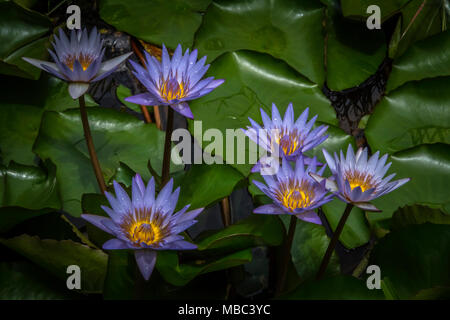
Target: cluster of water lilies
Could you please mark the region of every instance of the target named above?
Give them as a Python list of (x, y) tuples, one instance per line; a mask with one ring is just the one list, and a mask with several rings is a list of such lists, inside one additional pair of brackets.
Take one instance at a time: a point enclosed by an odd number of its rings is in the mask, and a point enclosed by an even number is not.
[[(90, 134), (83, 97), (91, 82), (101, 80), (110, 74), (131, 55), (131, 52), (102, 63), (104, 52), (100, 36), (94, 27), (90, 34), (86, 31), (72, 31), (69, 38), (61, 31), (53, 44), (55, 52), (49, 51), (54, 62), (23, 58), (28, 62), (68, 82), (71, 98), (80, 99), (80, 107), (86, 139), (95, 173), (101, 189), (110, 203), (110, 207), (102, 207), (109, 217), (84, 214), (83, 218), (115, 237), (102, 245), (105, 250), (124, 249), (134, 249), (136, 261), (144, 278), (149, 280), (159, 250), (196, 250), (196, 245), (179, 234), (192, 226), (203, 208), (188, 211), (189, 205), (174, 214), (181, 188), (173, 189), (173, 180), (164, 179), (164, 169), (168, 175), (167, 165), (163, 170), (161, 190), (156, 196), (157, 188), (154, 177), (146, 185), (138, 173), (132, 180), (131, 196), (114, 180), (115, 197), (106, 190), (102, 175)], [(370, 156), (367, 148), (357, 150), (356, 154), (350, 144), (345, 157), (342, 150), (333, 156), (323, 149), (326, 164), (318, 162), (316, 157), (310, 158), (304, 153), (317, 147), (327, 139), (327, 126), (321, 125), (314, 128), (317, 115), (308, 121), (309, 109), (305, 109), (296, 120), (293, 106), (289, 104), (283, 119), (274, 103), (271, 118), (261, 109), (262, 125), (249, 118), (251, 125), (245, 131), (249, 138), (266, 150), (277, 155), (277, 159), (281, 164), (280, 168), (274, 175), (262, 175), (265, 183), (253, 181), (256, 186), (274, 202), (254, 209), (256, 214), (287, 214), (307, 222), (321, 224), (321, 220), (315, 210), (336, 197), (347, 203), (348, 216), (353, 205), (368, 211), (378, 210), (370, 201), (396, 189), (410, 179), (391, 181), (395, 174), (384, 177), (391, 164), (386, 164), (387, 154), (379, 158), (379, 151)], [(225, 80), (217, 80), (212, 77), (203, 78), (210, 65), (205, 65), (206, 57), (197, 60), (197, 50), (183, 52), (180, 44), (171, 57), (163, 44), (161, 62), (147, 53), (144, 66), (131, 61), (135, 76), (148, 91), (124, 99), (140, 105), (166, 105), (188, 118), (194, 118), (187, 102), (207, 94), (222, 84)], [(261, 172), (262, 164), (258, 162), (252, 171)], [(332, 171), (329, 177), (323, 176), (327, 167)], [(345, 224), (345, 216), (340, 223)], [(332, 244), (328, 251), (334, 250)], [(334, 235), (339, 238), (339, 231)], [(171, 128), (165, 128), (170, 133)], [(255, 134), (261, 131), (265, 134)]]

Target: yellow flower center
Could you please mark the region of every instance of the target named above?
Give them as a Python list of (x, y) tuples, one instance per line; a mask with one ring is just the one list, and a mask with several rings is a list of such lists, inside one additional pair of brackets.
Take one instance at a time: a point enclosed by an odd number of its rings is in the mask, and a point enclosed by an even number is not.
[(285, 128), (284, 127), (281, 131), (275, 134), (275, 141), (282, 149), (285, 155), (290, 155), (294, 153), (297, 149), (303, 145), (302, 141), (300, 140), (296, 129), (290, 132)]
[(171, 78), (169, 79), (161, 82), (159, 89), (160, 91), (161, 96), (165, 101), (169, 102), (172, 100), (184, 98), (186, 94), (185, 90), (185, 86), (183, 82), (181, 80), (180, 84), (175, 78)]
[(93, 61), (94, 59), (91, 55), (80, 53), (82, 54), (76, 55), (70, 55), (66, 57), (64, 62), (66, 65), (68, 67), (73, 71), (74, 64), (77, 59), (84, 71), (88, 68)]
[(138, 210), (134, 212), (127, 214), (121, 224), (121, 228), (126, 236), (135, 246), (139, 247), (141, 243), (145, 243), (147, 245), (156, 245), (167, 236), (170, 230), (168, 226), (162, 226), (163, 216), (157, 212), (153, 214), (148, 210)]
[(129, 227), (128, 234), (130, 240), (136, 243), (144, 243), (150, 245), (159, 242), (163, 238), (163, 234), (161, 229), (154, 223), (148, 221), (147, 219), (143, 221), (138, 221), (134, 223)]
[(370, 175), (366, 175), (362, 173), (356, 171), (354, 172), (347, 172), (346, 175), (346, 179), (347, 179), (352, 190), (358, 187), (360, 187), (362, 191), (363, 192), (374, 187), (374, 185), (372, 182), (372, 178)]
[(285, 194), (284, 194), (282, 199), (282, 203), (284, 206), (292, 211), (298, 208), (304, 208), (309, 206), (310, 204), (310, 196), (302, 190), (298, 189), (294, 189), (296, 190), (290, 190)]
[(314, 198), (314, 192), (311, 186), (306, 182), (299, 183), (295, 181), (291, 180), (286, 184), (280, 185), (277, 191), (276, 196), (283, 206), (292, 211), (296, 209), (309, 207), (312, 203)]

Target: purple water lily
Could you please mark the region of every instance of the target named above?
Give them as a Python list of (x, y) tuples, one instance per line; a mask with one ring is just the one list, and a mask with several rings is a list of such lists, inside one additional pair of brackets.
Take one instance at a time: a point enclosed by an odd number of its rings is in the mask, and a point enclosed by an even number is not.
[[(335, 195), (329, 194), (325, 186), (325, 181), (318, 183), (310, 177), (309, 172), (316, 173), (317, 167), (317, 161), (315, 156), (311, 161), (311, 163), (305, 170), (303, 156), (299, 156), (295, 163), (295, 170), (284, 156), (282, 164), (276, 175), (263, 175), (266, 184), (254, 180), (253, 182), (257, 187), (274, 201), (274, 203), (261, 206), (255, 209), (253, 213), (262, 214), (293, 214), (299, 219), (317, 224), (321, 224), (320, 218), (313, 210), (332, 200)], [(326, 167), (325, 165), (316, 174), (322, 174)]]
[(171, 60), (165, 46), (163, 44), (161, 63), (154, 57), (145, 52), (146, 62), (146, 68), (141, 67), (139, 64), (130, 61), (135, 70), (133, 73), (136, 77), (146, 88), (148, 92), (125, 98), (126, 101), (142, 105), (168, 105), (184, 116), (192, 119), (193, 115), (187, 101), (201, 97), (209, 93), (225, 81), (221, 79), (215, 81), (213, 76), (201, 80), (209, 67), (209, 64), (205, 66), (206, 56), (197, 61), (197, 50), (193, 50), (191, 54), (187, 48), (183, 56), (181, 45), (178, 45)]
[(368, 148), (359, 148), (355, 156), (351, 143), (348, 145), (346, 159), (341, 149), (340, 153), (340, 157), (334, 152), (334, 159), (325, 149), (323, 152), (328, 165), (333, 174), (332, 178), (327, 179), (313, 173), (311, 175), (315, 180), (322, 183), (326, 180), (326, 187), (344, 202), (353, 204), (367, 211), (379, 211), (374, 205), (369, 202), (400, 187), (411, 179), (406, 178), (391, 182), (389, 181), (396, 175), (395, 173), (383, 178), (390, 167), (391, 163), (385, 164), (388, 156), (387, 153), (379, 159), (379, 150), (368, 159)]
[[(263, 109), (260, 110), (263, 123), (263, 128), (250, 117), (249, 120), (252, 126), (247, 126), (247, 130), (243, 130), (248, 137), (267, 151), (273, 154), (285, 156), (287, 160), (293, 161), (299, 156), (318, 145), (328, 138), (328, 135), (324, 135), (329, 126), (321, 125), (311, 131), (312, 127), (317, 119), (317, 115), (308, 121), (309, 108), (305, 109), (298, 119), (294, 121), (294, 112), (292, 103), (289, 104), (283, 119), (280, 114), (274, 102), (272, 105), (272, 119), (267, 115)], [(261, 171), (261, 163), (257, 161), (257, 164), (253, 167), (252, 172)], [(310, 158), (304, 157), (305, 164), (310, 164)]]
[(173, 179), (169, 181), (155, 198), (155, 182), (153, 176), (146, 187), (138, 174), (132, 179), (132, 195), (131, 200), (124, 189), (114, 180), (114, 186), (117, 199), (106, 191), (105, 194), (112, 208), (101, 206), (110, 218), (82, 213), (83, 218), (99, 228), (111, 234), (116, 237), (103, 243), (103, 249), (111, 250), (116, 249), (134, 249), (136, 261), (143, 276), (147, 281), (150, 277), (155, 264), (158, 250), (186, 250), (197, 249), (196, 245), (186, 241), (179, 233), (185, 230), (197, 222), (195, 218), (204, 208), (187, 211), (190, 205), (188, 205), (173, 215), (178, 199), (180, 190), (179, 186), (173, 193)]
[(59, 39), (56, 35), (52, 44), (55, 51), (49, 50), (54, 62), (44, 61), (31, 58), (23, 57), (24, 60), (33, 65), (48, 72), (65, 81), (69, 82), (69, 93), (73, 99), (77, 99), (87, 91), (89, 87), (89, 83), (101, 80), (113, 72), (119, 64), (126, 60), (132, 53), (127, 53), (106, 61), (102, 62), (104, 54), (104, 47), (102, 50), (102, 42), (101, 37), (94, 26), (89, 35), (86, 29), (76, 31), (72, 29), (69, 39), (60, 27), (59, 32)]

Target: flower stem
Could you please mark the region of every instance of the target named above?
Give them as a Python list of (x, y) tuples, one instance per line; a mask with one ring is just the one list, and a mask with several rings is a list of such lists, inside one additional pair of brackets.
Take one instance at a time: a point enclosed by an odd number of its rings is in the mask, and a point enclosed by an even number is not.
[(162, 174), (162, 182), (161, 187), (163, 187), (169, 180), (170, 166), (171, 146), (171, 138), (173, 129), (173, 125), (174, 111), (171, 107), (168, 107), (167, 121), (166, 126), (166, 131), (164, 149), (163, 163)]
[(228, 227), (231, 223), (231, 216), (230, 201), (229, 197), (226, 197), (221, 200), (221, 205), (222, 221), (224, 225), (224, 227)]
[(325, 272), (330, 260), (332, 254), (335, 248), (343, 229), (353, 207), (352, 203), (348, 203), (335, 231), (329, 244), (326, 252), (323, 258), (318, 272), (315, 279), (320, 280), (324, 276)]
[(150, 115), (146, 106), (142, 105), (140, 107), (146, 123), (150, 123), (152, 122), (150, 116)]
[(298, 219), (295, 215), (291, 215), (291, 217), (288, 231), (288, 235), (287, 240), (285, 244), (284, 249), (282, 260), (281, 271), (275, 292), (275, 296), (277, 296), (281, 293), (284, 288), (288, 269), (291, 249), (295, 232), (297, 220)]
[(159, 106), (156, 105), (152, 107), (154, 107), (154, 114), (156, 126), (160, 131), (161, 129), (161, 121), (160, 117)]
[(79, 97), (80, 113), (86, 142), (88, 149), (91, 161), (97, 181), (101, 191), (103, 194), (106, 190), (106, 185), (104, 179), (98, 159), (95, 149), (91, 133), (85, 104), (84, 95)]

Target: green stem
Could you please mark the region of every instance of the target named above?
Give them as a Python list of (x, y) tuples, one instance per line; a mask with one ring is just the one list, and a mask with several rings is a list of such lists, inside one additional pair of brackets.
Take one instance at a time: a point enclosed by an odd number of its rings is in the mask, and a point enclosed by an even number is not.
[(290, 254), (291, 249), (295, 232), (297, 220), (298, 219), (295, 215), (291, 215), (291, 217), (288, 232), (287, 240), (285, 244), (284, 249), (282, 260), (281, 270), (279, 278), (275, 292), (275, 296), (278, 296), (283, 290), (285, 285), (287, 274), (289, 264)]
[(93, 167), (96, 178), (101, 191), (103, 194), (106, 190), (106, 186), (97, 155), (95, 149), (90, 129), (86, 108), (85, 104), (84, 95), (82, 95), (79, 99), (80, 112), (84, 133), (85, 138), (89, 153), (91, 162)]
[(169, 105), (168, 110), (167, 120), (166, 127), (166, 131), (164, 149), (163, 164), (162, 173), (162, 177), (161, 182), (162, 180), (161, 189), (169, 180), (170, 166), (171, 146), (171, 138), (173, 130), (174, 111)]
[(353, 207), (353, 204), (349, 203), (348, 203), (342, 216), (335, 231), (329, 244), (326, 252), (323, 258), (318, 272), (315, 279), (320, 280), (324, 276), (326, 269), (328, 265), (333, 252), (336, 246), (345, 224), (348, 218)]

